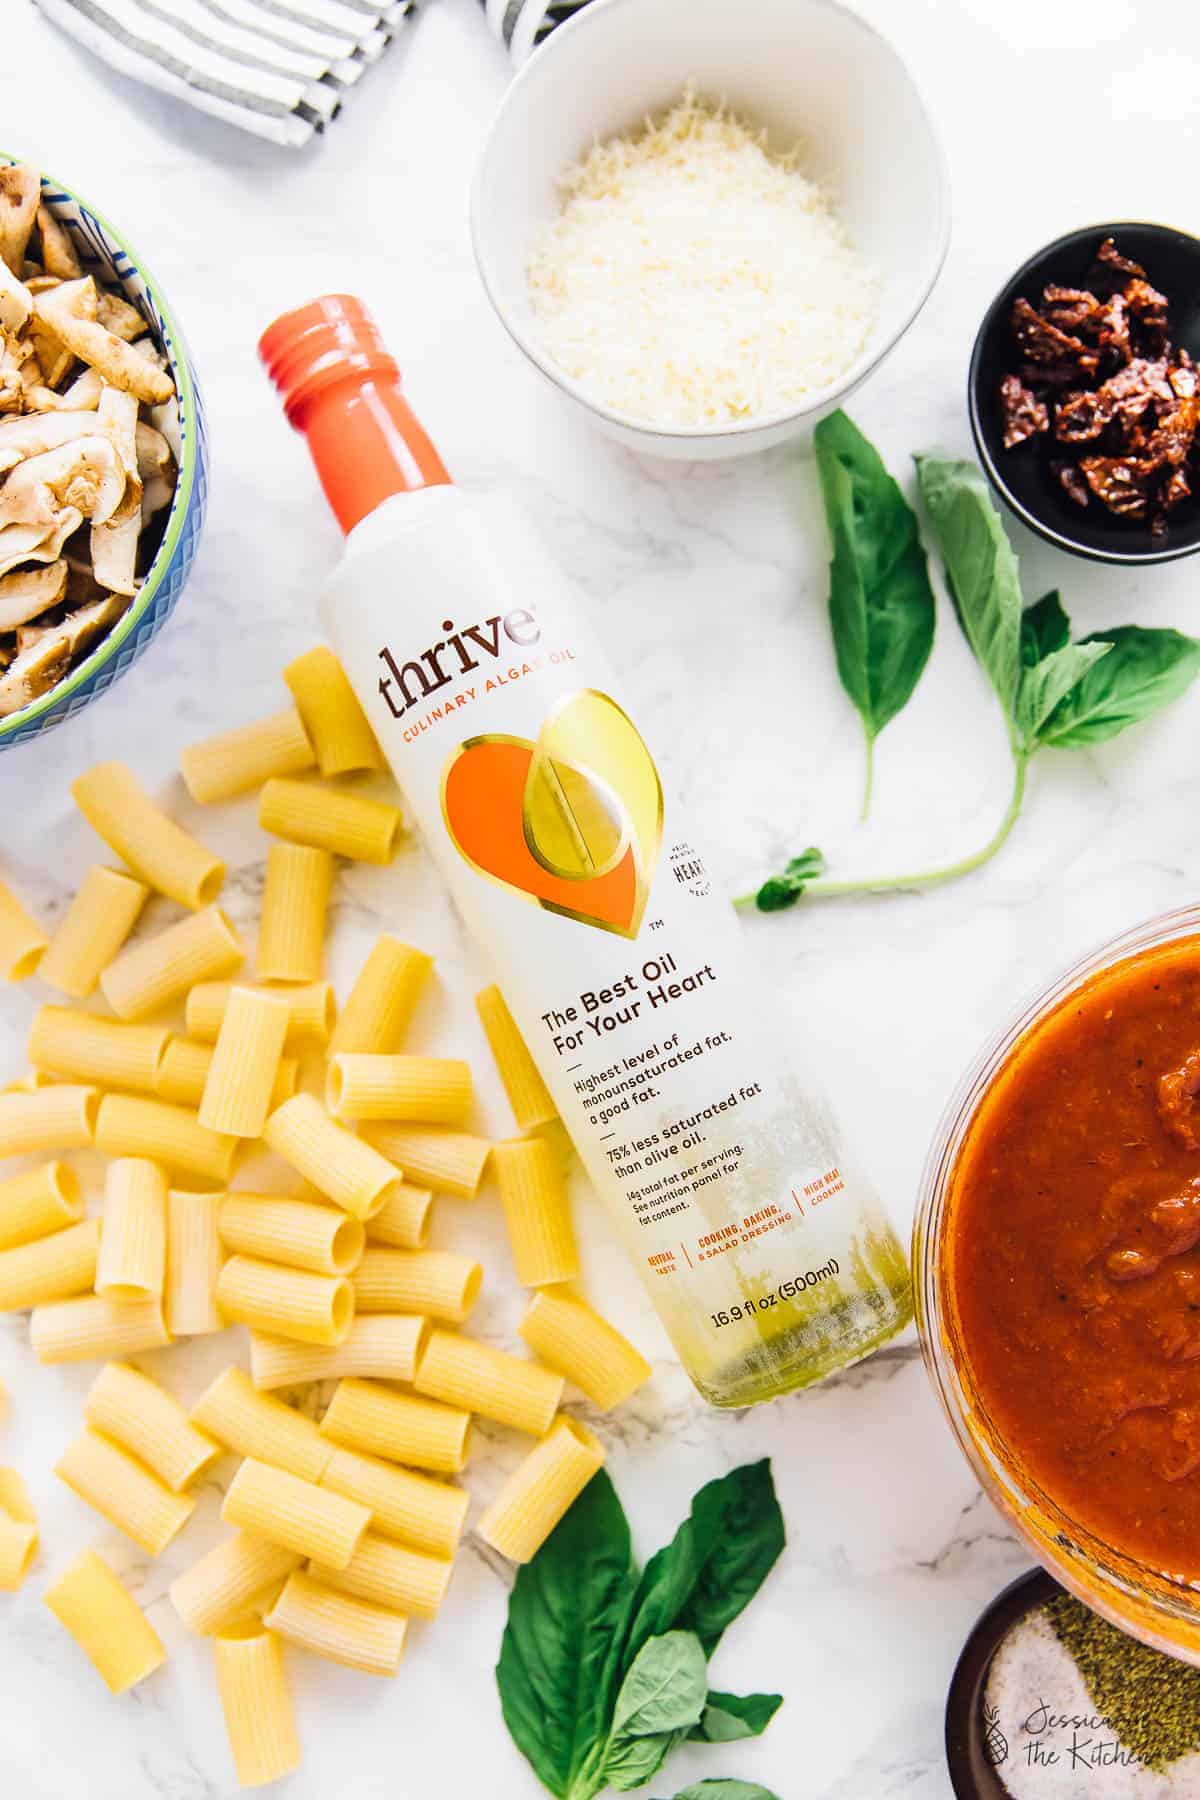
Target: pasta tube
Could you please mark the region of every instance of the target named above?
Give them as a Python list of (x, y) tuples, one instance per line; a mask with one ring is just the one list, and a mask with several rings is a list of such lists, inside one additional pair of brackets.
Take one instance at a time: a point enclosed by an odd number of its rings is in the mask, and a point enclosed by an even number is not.
[(432, 1219), (433, 1195), (430, 1189), (416, 1187), (402, 1181), (394, 1184), (381, 1208), (367, 1223), (367, 1236), (373, 1242), (393, 1247), (422, 1250), (427, 1242)]
[(473, 1096), (471, 1072), (466, 1061), (433, 1057), (339, 1052), (329, 1062), (325, 1103), (332, 1116), (342, 1120), (375, 1119), (410, 1120), (461, 1125), (470, 1113)]
[(296, 658), (284, 669), (283, 676), (313, 744), (321, 775), (328, 777), (359, 770), (385, 769), (386, 764), (370, 726), (339, 660), (326, 646), (319, 646)]
[(278, 843), (269, 847), (255, 966), (259, 979), (309, 983), (322, 977), (327, 913), (334, 872), (333, 858), (327, 850), (289, 843)]
[(564, 1380), (560, 1374), (459, 1334), (434, 1329), (419, 1362), (414, 1384), (417, 1392), (540, 1437), (549, 1430), (562, 1399)]
[[(326, 1043), (334, 1026), (336, 1006), (332, 987), (327, 981), (269, 990), (289, 1007), (287, 1047), (293, 1048), (305, 1039)], [(215, 1042), (232, 990), (232, 982), (203, 982), (189, 990), (185, 1011), (187, 1031), (190, 1037), (206, 1042)]]
[(341, 1380), (321, 1422), (321, 1433), (343, 1447), (378, 1455), (388, 1460), (441, 1473), (459, 1473), (466, 1465), (471, 1416), (466, 1412), (354, 1378)]
[(0, 1181), (0, 1251), (53, 1234), (80, 1220), (83, 1214), (84, 1204), (79, 1181), (73, 1170), (63, 1162), (53, 1161)]
[(164, 1300), (165, 1324), (172, 1337), (204, 1335), (222, 1330), (223, 1322), (216, 1301), (216, 1285), (222, 1261), (218, 1225), (222, 1196), (218, 1193), (195, 1193), (171, 1189), (167, 1199), (167, 1261)]
[(477, 1300), (483, 1278), (482, 1265), (463, 1254), (445, 1251), (413, 1252), (368, 1244), (354, 1273), (356, 1311), (363, 1313), (411, 1312), (458, 1324), (465, 1320)]
[(544, 1139), (534, 1138), (503, 1141), (492, 1146), (492, 1160), (498, 1183), (517, 1280), (523, 1285), (535, 1287), (578, 1279), (580, 1262), (563, 1173), (555, 1152)]
[(476, 994), (476, 1008), (519, 1131), (528, 1133), (558, 1117), (556, 1107), (515, 1023), (499, 988), (493, 984)]
[(604, 1446), (584, 1425), (562, 1414), (550, 1431), (514, 1470), (477, 1523), (477, 1535), (508, 1559), (521, 1565), (529, 1561), (604, 1462)]
[(222, 1241), (232, 1251), (318, 1273), (344, 1275), (353, 1270), (362, 1256), (366, 1236), (361, 1222), (337, 1208), (296, 1199), (239, 1193), (228, 1196), (222, 1204), (219, 1222)]
[(28, 1044), (29, 1061), (35, 1069), (58, 1080), (92, 1083), (104, 1088), (115, 1088), (154, 1093), (156, 1073), (170, 1035), (165, 1027), (113, 1022), (93, 1014), (52, 1005), (43, 1005), (35, 1015)]
[(377, 1151), (330, 1118), (314, 1097), (304, 1093), (296, 1095), (269, 1115), (263, 1135), (268, 1147), (335, 1203), (364, 1222), (382, 1208), (394, 1186), (401, 1180), (400, 1172)]
[(306, 1343), (329, 1345), (342, 1343), (349, 1331), (354, 1317), (354, 1289), (346, 1278), (313, 1273), (236, 1254), (225, 1263), (216, 1283), (216, 1300), (226, 1322), (243, 1324), (272, 1335), (297, 1338)]
[(142, 1097), (108, 1094), (101, 1100), (95, 1131), (96, 1148), (109, 1157), (138, 1157), (159, 1162), (172, 1171), (223, 1184), (228, 1182), (239, 1143), (236, 1137), (207, 1131), (193, 1111)]
[(55, 1303), (38, 1305), (30, 1317), (30, 1337), (34, 1355), (44, 1364), (101, 1359), (165, 1346), (171, 1341), (164, 1320), (162, 1304), (156, 1297), (127, 1302), (89, 1293)]
[(272, 1396), (258, 1392), (240, 1367), (232, 1366), (220, 1374), (192, 1408), (191, 1421), (238, 1455), (252, 1456), (310, 1482), (318, 1482), (332, 1454), (314, 1421)]
[[(156, 1097), (172, 1104), (193, 1108), (200, 1106), (215, 1048), (213, 1043), (194, 1042), (183, 1037), (170, 1037), (155, 1076), (154, 1093)], [(295, 1094), (300, 1065), (295, 1058), (283, 1056), (279, 1062), (270, 1101), (272, 1108)]]
[(96, 990), (102, 970), (115, 958), (131, 932), (149, 894), (149, 887), (130, 876), (100, 864), (90, 867), (37, 969), (41, 979), (70, 997), (84, 1000)]
[(382, 1054), (396, 1051), (406, 1032), (414, 1009), (433, 968), (432, 958), (388, 934), (382, 934), (373, 946), (356, 980), (330, 1040), (330, 1053)]
[(163, 1665), (168, 1657), (162, 1642), (125, 1586), (97, 1554), (90, 1550), (82, 1555), (45, 1594), (45, 1604), (81, 1647), (113, 1696), (124, 1693)]
[(379, 1314), (355, 1319), (345, 1340), (339, 1346), (319, 1347), (255, 1332), (251, 1333), (251, 1371), (255, 1388), (262, 1390), (353, 1376), (389, 1381), (411, 1381), (429, 1329), (428, 1321), (417, 1316)]
[(271, 715), (186, 746), (180, 753), (180, 770), (191, 798), (198, 804), (212, 804), (239, 796), (256, 788), (271, 777), (299, 774), (312, 767), (317, 760), (296, 706), (288, 706)]
[(364, 1134), (369, 1142), (400, 1169), (409, 1180), (418, 1185), (466, 1199), (476, 1196), (492, 1146), (488, 1141), (468, 1133), (442, 1127), (394, 1123), (367, 1125)]
[(159, 1555), (183, 1527), (196, 1506), (195, 1496), (175, 1493), (137, 1459), (101, 1433), (88, 1425), (55, 1465), (55, 1473), (79, 1497), (152, 1556)]
[(442, 1558), (452, 1558), (460, 1540), (469, 1505), (467, 1490), (376, 1458), (335, 1447), (321, 1485), (364, 1503), (371, 1510), (373, 1530), (399, 1539)]
[(221, 1514), (223, 1520), (303, 1556), (342, 1570), (348, 1565), (370, 1521), (370, 1512), (365, 1506), (277, 1467), (249, 1457), (242, 1462), (227, 1493)]
[(48, 938), (23, 904), (6, 884), (0, 881), (0, 977), (11, 983), (23, 981), (37, 970), (48, 944)]
[(303, 844), (354, 860), (383, 865), (392, 862), (403, 817), (396, 806), (316, 783), (272, 778), (265, 784), (260, 793), (259, 822), (263, 830), (293, 843)]
[(279, 1638), (257, 1624), (223, 1630), (216, 1638), (214, 1648), (217, 1681), (235, 1773), (241, 1786), (249, 1788), (268, 1785), (295, 1771), (301, 1763), (301, 1754)]
[(53, 1234), (0, 1252), (0, 1312), (32, 1308), (91, 1290), (95, 1278), (100, 1240), (100, 1220), (86, 1219)]
[(123, 1301), (162, 1296), (165, 1278), (167, 1185), (165, 1176), (157, 1164), (141, 1158), (118, 1158), (110, 1163), (106, 1175), (99, 1256), (95, 1280), (95, 1291)]
[(89, 1086), (40, 1086), (28, 1091), (12, 1090), (0, 1095), (0, 1157), (41, 1153), (61, 1149), (85, 1147), (93, 1141), (101, 1097), (97, 1089)]
[(630, 1397), (652, 1374), (651, 1365), (622, 1334), (584, 1301), (560, 1292), (543, 1290), (534, 1295), (518, 1328), (523, 1339), (541, 1360), (567, 1377), (601, 1410), (608, 1411)]
[(198, 982), (232, 975), (244, 962), (245, 948), (220, 906), (203, 907), (154, 936), (125, 950), (100, 975), (100, 987), (112, 1010), (125, 1020), (137, 1020), (172, 1003)]
[(274, 1631), (299, 1647), (363, 1673), (389, 1677), (397, 1672), (408, 1623), (404, 1617), (337, 1591), (299, 1571), (290, 1577), (264, 1622)]
[(85, 1401), (84, 1416), (89, 1425), (138, 1458), (174, 1493), (188, 1487), (220, 1454), (218, 1444), (197, 1429), (177, 1400), (155, 1382), (126, 1363), (111, 1362), (99, 1372)]
[(270, 1107), (288, 1026), (287, 1008), (279, 999), (259, 990), (235, 986), (230, 997), (212, 1057), (198, 1114), (201, 1125), (211, 1131), (252, 1139), (261, 1137)]
[(224, 881), (225, 865), (165, 814), (148, 795), (127, 765), (115, 761), (97, 765), (71, 783), (74, 801), (90, 825), (140, 880), (191, 909), (214, 902)]
[(172, 1583), (167, 1591), (175, 1610), (190, 1629), (200, 1635), (213, 1635), (244, 1619), (254, 1603), (268, 1589), (281, 1582), (300, 1565), (300, 1556), (240, 1530), (221, 1542)]
[(435, 1618), (445, 1597), (454, 1564), (449, 1559), (431, 1556), (369, 1531), (365, 1533), (350, 1563), (341, 1572), (313, 1563), (308, 1572), (324, 1584), (399, 1613), (427, 1619)]
[(0, 1592), (16, 1592), (23, 1583), (29, 1571), (38, 1543), (37, 1519), (23, 1479), (15, 1469), (0, 1468)]

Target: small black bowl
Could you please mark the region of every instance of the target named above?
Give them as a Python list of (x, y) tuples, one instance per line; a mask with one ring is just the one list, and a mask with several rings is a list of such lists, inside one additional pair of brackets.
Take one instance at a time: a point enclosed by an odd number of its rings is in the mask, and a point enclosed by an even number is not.
[(1045, 433), (1006, 451), (998, 396), (1001, 378), (1018, 367), (1009, 321), (1013, 301), (1022, 296), (1037, 306), (1046, 282), (1083, 286), (1100, 243), (1112, 236), (1120, 253), (1144, 265), (1149, 281), (1167, 296), (1173, 344), (1185, 347), (1200, 363), (1200, 240), (1174, 228), (1147, 222), (1120, 221), (1093, 225), (1058, 238), (1026, 261), (999, 293), (986, 314), (975, 341), (968, 378), (968, 406), (978, 454), (991, 481), (1011, 509), (1037, 534), (1064, 550), (1094, 560), (1120, 564), (1145, 564), (1174, 560), (1200, 549), (1200, 494), (1195, 493), (1169, 513), (1164, 534), (1153, 534), (1149, 526), (1114, 516), (1096, 500), (1083, 510), (1065, 494), (1049, 467), (1059, 449)]

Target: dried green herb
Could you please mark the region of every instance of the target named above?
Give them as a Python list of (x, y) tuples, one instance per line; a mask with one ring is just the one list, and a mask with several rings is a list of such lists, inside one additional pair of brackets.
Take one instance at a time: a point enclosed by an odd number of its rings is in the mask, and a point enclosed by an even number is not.
[(1200, 1671), (1138, 1642), (1110, 1625), (1066, 1593), (1047, 1604), (1046, 1613), (1058, 1637), (1075, 1662), (1096, 1709), (1124, 1746), (1149, 1768), (1158, 1771), (1200, 1747)]

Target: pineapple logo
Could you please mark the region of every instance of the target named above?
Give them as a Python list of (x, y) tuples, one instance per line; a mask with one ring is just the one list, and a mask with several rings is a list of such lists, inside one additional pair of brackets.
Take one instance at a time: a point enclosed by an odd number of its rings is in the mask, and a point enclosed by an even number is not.
[(1008, 1741), (1001, 1728), (998, 1709), (994, 1705), (985, 1704), (983, 1708), (984, 1735), (983, 1746), (986, 1758), (993, 1767), (999, 1767), (1007, 1760), (1009, 1753)]

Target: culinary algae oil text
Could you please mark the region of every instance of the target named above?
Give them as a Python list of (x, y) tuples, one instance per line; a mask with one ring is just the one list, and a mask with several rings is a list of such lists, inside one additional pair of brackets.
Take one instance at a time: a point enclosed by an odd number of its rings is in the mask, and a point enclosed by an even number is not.
[(701, 844), (661, 785), (655, 758), (567, 581), (521, 515), (456, 488), (401, 394), (399, 374), (361, 302), (335, 295), (281, 318), (259, 346), (293, 425), (306, 434), (324, 489), (347, 536), (345, 556), (322, 598), (322, 619), (463, 916), (487, 959), (581, 1155), (696, 1387), (715, 1406), (745, 1406), (808, 1384), (872, 1351), (906, 1324), (912, 1309), (906, 1258), (877, 1200), (848, 1162), (825, 1110), (779, 1040), (729, 905), (715, 887)]

